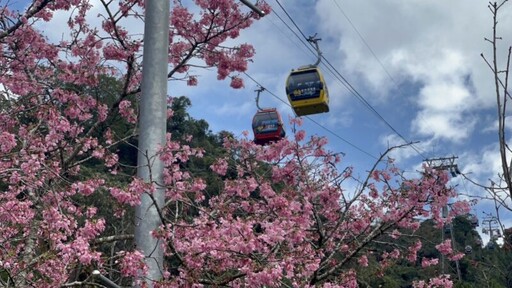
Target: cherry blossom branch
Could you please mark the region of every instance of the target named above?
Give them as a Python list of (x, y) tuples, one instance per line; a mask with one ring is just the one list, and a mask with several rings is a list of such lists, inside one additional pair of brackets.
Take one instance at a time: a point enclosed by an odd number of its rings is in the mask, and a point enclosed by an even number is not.
[(200, 279), (199, 282), (200, 284), (207, 285), (211, 285), (215, 287), (221, 287), (226, 285), (237, 279), (244, 277), (248, 274), (245, 273), (237, 273), (237, 274), (229, 276), (223, 277), (226, 279), (221, 279), (216, 281), (212, 280), (204, 279)]
[(381, 154), (379, 158), (375, 161), (373, 166), (367, 174), (367, 176), (356, 195), (352, 199), (347, 201), (342, 192), (342, 194), (344, 201), (345, 206), (343, 212), (342, 210), (340, 218), (337, 222), (335, 227), (330, 234), (325, 237), (327, 242), (338, 230), (341, 226), (345, 219), (346, 215), (350, 208), (364, 191), (367, 187), (372, 174), (376, 169), (378, 165), (382, 162), (385, 156), (395, 149), (402, 148), (414, 144), (412, 143), (405, 144), (388, 148), (385, 152)]
[(120, 241), (132, 240), (134, 237), (134, 235), (132, 234), (125, 234), (123, 235), (116, 235), (101, 237), (93, 240), (92, 243), (92, 244), (96, 245), (113, 242)]
[[(489, 63), (482, 53), (481, 56), (492, 71), (494, 77), (494, 81), (498, 118), (498, 128), (501, 165), (505, 182), (507, 186), (508, 194), (512, 197), (512, 182), (509, 168), (510, 166), (507, 160), (507, 153), (506, 155), (507, 148), (505, 130), (506, 107), (508, 96), (510, 97), (507, 90), (508, 84), (508, 76), (509, 70), (511, 49), (509, 48), (507, 60), (507, 65), (505, 71), (505, 76), (506, 82), (504, 85), (499, 76), (499, 73), (497, 57), (497, 41), (502, 38), (497, 36), (497, 17), (499, 9), (508, 1), (505, 0), (498, 5), (496, 2), (487, 5), (493, 16), (493, 29), (492, 31), (493, 35), (491, 40), (486, 38), (485, 40), (491, 43), (493, 51), (492, 54), (492, 63)], [(504, 87), (504, 93), (502, 98), (500, 91), (500, 85)]]
[(21, 17), (19, 17), (20, 19), (12, 26), (0, 34), (0, 40), (2, 40), (6, 37), (11, 35), (15, 31), (24, 24), (23, 18), (27, 20), (31, 18), (36, 14), (44, 9), (47, 5), (53, 1), (54, 0), (44, 0), (39, 2), (37, 6), (31, 6), (28, 10), (26, 14)]
[[(365, 238), (356, 248), (352, 250), (338, 263), (330, 268), (326, 271), (320, 274), (319, 270), (315, 271), (309, 282), (312, 286), (313, 285), (320, 282), (328, 277), (333, 274), (347, 263), (351, 259), (356, 256), (358, 252), (362, 250), (366, 245), (381, 235), (383, 235), (385, 231), (391, 228), (395, 224), (388, 224), (382, 222), (367, 236)], [(326, 260), (321, 262), (326, 263)], [(405, 217), (405, 215), (402, 216)]]
[(59, 287), (105, 287), (104, 285), (93, 282), (87, 281), (75, 281), (73, 282), (64, 284)]

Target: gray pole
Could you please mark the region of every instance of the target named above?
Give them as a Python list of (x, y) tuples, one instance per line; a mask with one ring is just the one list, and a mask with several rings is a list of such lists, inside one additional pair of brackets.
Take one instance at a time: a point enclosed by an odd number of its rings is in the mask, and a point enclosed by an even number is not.
[[(145, 0), (145, 16), (142, 81), (142, 94), (140, 104), (137, 172), (137, 176), (148, 182), (156, 183), (158, 187), (163, 183), (163, 164), (157, 154), (157, 149), (165, 144), (167, 109), (167, 87), (168, 61), (170, 0)], [(162, 223), (159, 214), (158, 209), (162, 208), (165, 202), (165, 189), (157, 188), (152, 196), (145, 193), (141, 196), (141, 204), (135, 208), (135, 240), (136, 246), (146, 257), (145, 261), (148, 267), (148, 273), (146, 281), (149, 287), (153, 287), (152, 281), (156, 281), (162, 278), (163, 260), (163, 251), (162, 244), (151, 236), (151, 232), (158, 228)], [(241, 1), (263, 17), (264, 13), (246, 1)]]
[(92, 273), (92, 275), (93, 277), (99, 279), (102, 284), (108, 288), (122, 288), (119, 286), (109, 279), (101, 274), (100, 271), (96, 270), (95, 269)]
[[(445, 274), (445, 258), (444, 254), (441, 253), (441, 274)], [(447, 218), (448, 214), (448, 205), (447, 207), (446, 205), (442, 207), (442, 218)], [(442, 224), (444, 225), (441, 228), (441, 243), (443, 243), (445, 239), (444, 238), (446, 224)]]
[[(445, 263), (444, 258), (445, 260), (444, 254), (441, 253), (441, 274), (444, 275), (445, 273)], [(443, 243), (444, 242), (445, 224), (441, 227), (441, 243)]]
[[(170, 0), (145, 0), (145, 20), (143, 53), (142, 90), (140, 105), (139, 124), (137, 176), (148, 182), (156, 183), (157, 187), (163, 183), (163, 163), (157, 154), (158, 149), (165, 144), (166, 127), (168, 58), (169, 36), (169, 22)], [(135, 208), (135, 238), (136, 248), (146, 256), (145, 261), (148, 267), (148, 273), (146, 281), (149, 287), (153, 287), (152, 281), (162, 279), (163, 259), (163, 245), (150, 234), (162, 224), (158, 211), (164, 204), (165, 190), (159, 187), (151, 196), (145, 192), (141, 198), (141, 204)]]
[[(452, 249), (457, 252), (455, 239), (454, 236), (454, 227), (453, 222), (449, 224), (451, 227), (450, 233), (451, 237), (451, 239)], [(462, 281), (461, 272), (459, 262), (459, 260), (456, 260), (456, 267), (458, 279), (460, 281)]]
[(265, 13), (260, 9), (247, 0), (240, 0), (240, 2), (241, 2), (252, 10), (256, 13), (261, 17), (265, 16)]

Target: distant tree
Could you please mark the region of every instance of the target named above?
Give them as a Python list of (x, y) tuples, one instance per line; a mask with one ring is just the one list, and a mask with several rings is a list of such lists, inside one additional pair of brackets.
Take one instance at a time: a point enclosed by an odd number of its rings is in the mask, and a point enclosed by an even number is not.
[(482, 52), (481, 56), (492, 72), (496, 99), (498, 129), (497, 129), (501, 171), (496, 178), (492, 178), (489, 185), (476, 184), (488, 191), (488, 197), (483, 197), (494, 202), (496, 218), (503, 236), (504, 245), (500, 248), (495, 239), (491, 239), (484, 249), (480, 249), (480, 245), (476, 243), (470, 245), (479, 248), (467, 259), (463, 260), (462, 264), (467, 264), (468, 278), (473, 278), (475, 282), (481, 285), (476, 287), (511, 287), (510, 274), (510, 257), (511, 257), (508, 232), (511, 228), (506, 229), (501, 220), (504, 208), (508, 212), (512, 212), (512, 160), (510, 156), (512, 151), (509, 144), (509, 137), (507, 137), (507, 119), (510, 113), (509, 102), (512, 98), (509, 89), (509, 81), (512, 47), (509, 45), (504, 58), (500, 57), (500, 42), (502, 38), (499, 31), (499, 18), (508, 1), (490, 1), (488, 7), (492, 16), (492, 36), (484, 39), (492, 46), (492, 55), (486, 57)]
[[(509, 80), (510, 64), (512, 49), (511, 45), (508, 48), (505, 63), (499, 58), (499, 41), (503, 39), (499, 34), (498, 25), (500, 12), (503, 8), (508, 0), (498, 2), (489, 2), (488, 6), (493, 18), (492, 36), (484, 39), (492, 45), (492, 51), (491, 59), (486, 58), (482, 52), (481, 56), (489, 67), (493, 75), (494, 85), (496, 99), (498, 130), (498, 139), (500, 156), (501, 168), (502, 173), (499, 174), (497, 179), (492, 179), (490, 185), (483, 186), (489, 194), (491, 200), (495, 202), (496, 212), (500, 225), (500, 209), (505, 209), (512, 212), (512, 204), (510, 201), (512, 198), (512, 160), (510, 157), (511, 150), (508, 142), (506, 130), (507, 122), (506, 120), (509, 114), (508, 102), (511, 98), (509, 91)], [(505, 228), (501, 225), (501, 231)]]
[[(446, 274), (450, 275), (450, 279), (453, 279), (453, 287), (466, 288), (493, 287), (511, 287), (511, 261), (512, 253), (497, 245), (482, 247), (480, 237), (474, 225), (466, 215), (455, 217), (450, 230), (441, 229), (430, 219), (423, 221), (420, 228), (412, 234), (403, 233), (410, 236), (399, 239), (398, 242), (414, 242), (416, 237), (422, 238), (422, 247), (418, 252), (418, 260), (414, 263), (403, 261), (396, 261), (383, 271), (379, 271), (377, 262), (370, 260), (367, 268), (360, 272), (360, 287), (410, 287), (410, 283), (414, 280), (428, 279), (438, 275), (441, 268), (441, 261), (442, 255), (436, 247), (443, 238), (451, 238), (451, 232), (455, 241), (452, 245), (455, 250), (464, 251), (467, 255), (458, 261), (462, 277), (458, 279), (456, 263), (445, 258), (444, 269)], [(436, 265), (424, 266), (423, 262), (428, 259), (438, 260)], [(468, 245), (472, 247), (468, 253), (465, 249)]]

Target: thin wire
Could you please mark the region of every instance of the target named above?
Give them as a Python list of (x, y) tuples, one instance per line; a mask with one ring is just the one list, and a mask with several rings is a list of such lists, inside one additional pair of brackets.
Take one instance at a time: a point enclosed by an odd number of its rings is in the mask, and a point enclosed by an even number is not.
[[(355, 149), (365, 154), (370, 157), (375, 159), (378, 160), (379, 158), (366, 151), (347, 140), (340, 136), (336, 133), (330, 129), (322, 125), (315, 120), (310, 117), (306, 115), (305, 118), (314, 123), (337, 138), (344, 142)], [(268, 92), (274, 97), (286, 105), (290, 107), (292, 106), (286, 101), (281, 98), (271, 91), (264, 87), (264, 86), (251, 76), (248, 73), (244, 72), (245, 75), (250, 79), (257, 85), (261, 87), (266, 91)]]
[[(379, 64), (388, 77), (393, 83), (395, 86), (400, 92), (400, 94), (404, 95), (404, 94), (401, 88), (396, 80), (385, 67), (381, 60), (378, 57), (371, 47), (357, 28), (353, 23), (349, 17), (344, 11), (337, 1), (333, 0), (338, 9), (342, 14), (351, 26), (355, 32), (356, 32), (360, 39), (370, 52)], [(427, 158), (424, 155), (417, 150), (416, 149), (414, 145), (412, 145), (413, 149), (415, 149), (423, 158)]]
[[(290, 20), (292, 23), (303, 37), (305, 39), (309, 39), (306, 36), (295, 22), (288, 12), (286, 10), (281, 4), (279, 1), (280, 0), (276, 0), (277, 3), (286, 15)], [(285, 26), (289, 27), (288, 25)], [(295, 33), (294, 33), (295, 35), (297, 34)], [(279, 18), (281, 19), (280, 16)]]
[[(280, 21), (284, 23), (287, 28), (291, 31), (310, 52), (315, 53), (312, 49), (312, 46), (310, 45), (299, 36), (288, 24), (287, 22), (282, 19), (280, 15), (276, 13), (272, 13), (271, 15), (274, 15), (279, 18)], [(304, 36), (300, 30), (298, 31)], [(273, 23), (276, 27), (277, 25)]]
[(349, 23), (355, 32), (356, 32), (360, 39), (380, 65), (387, 75), (390, 78), (397, 88), (399, 88), (399, 86), (394, 78), (385, 67), (384, 65), (374, 52), (373, 50), (359, 31), (348, 16), (344, 11), (336, 0), (333, 0), (333, 1), (339, 10)]
[[(379, 113), (353, 86), (328, 60), (323, 54), (321, 57), (324, 61), (334, 72), (335, 76), (337, 75), (336, 79), (342, 83), (358, 100), (372, 112), (382, 121), (397, 135), (406, 143), (413, 143), (409, 141), (400, 133)], [(300, 28), (283, 6), (281, 4), (279, 0), (276, 0), (277, 3), (286, 15), (302, 36), (306, 39), (307, 38)], [(414, 145), (410, 145), (418, 154), (424, 158), (426, 158)], [(299, 36), (292, 30), (297, 37)], [(285, 26), (289, 27), (288, 25)]]
[[(331, 69), (333, 69), (337, 75), (345, 81), (347, 86), (351, 87), (350, 88), (349, 90), (372, 112), (383, 122), (396, 134), (406, 143), (411, 143), (411, 141), (409, 141), (389, 123), (371, 104), (355, 89), (332, 64), (323, 56), (322, 57)], [(422, 155), (422, 154), (413, 144), (412, 147), (418, 154), (424, 158), (427, 158)]]

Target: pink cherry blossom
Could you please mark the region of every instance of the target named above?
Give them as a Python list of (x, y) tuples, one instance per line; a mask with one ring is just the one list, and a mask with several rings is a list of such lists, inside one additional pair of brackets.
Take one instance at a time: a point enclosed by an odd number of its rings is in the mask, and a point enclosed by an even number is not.
[(424, 258), (423, 257), (421, 264), (421, 265), (423, 268), (428, 267), (433, 265), (437, 265), (439, 261), (439, 259), (435, 258), (430, 259)]
[[(122, 24), (143, 25), (145, 0), (102, 1), (101, 6), (86, 0), (56, 0), (28, 2), (29, 11), (20, 11), (8, 3), (0, 16), (6, 26), (0, 36), (2, 47), (0, 81), (8, 104), (0, 109), (0, 213), (0, 273), (17, 287), (54, 287), (77, 286), (78, 275), (96, 269), (109, 274), (121, 285), (140, 283), (147, 272), (145, 256), (133, 246), (133, 207), (140, 203), (141, 195), (165, 198), (165, 205), (157, 210), (161, 226), (147, 236), (161, 239), (166, 261), (160, 272), (164, 277), (154, 287), (243, 287), (281, 287), (283, 278), (289, 279), (294, 287), (358, 287), (358, 270), (374, 262), (382, 269), (403, 258), (415, 263), (422, 244), (419, 240), (408, 246), (387, 245), (380, 255), (367, 249), (383, 236), (401, 239), (401, 227), (415, 231), (421, 225), (417, 219), (432, 218), (439, 227), (468, 211), (468, 203), (455, 201), (449, 219), (442, 219), (439, 212), (457, 193), (447, 185), (447, 173), (426, 167), (418, 179), (407, 179), (391, 159), (382, 158), (356, 188), (344, 182), (355, 177), (352, 167), (342, 168), (342, 154), (328, 149), (327, 139), (301, 131), (302, 118), (289, 119), (295, 135), (264, 147), (255, 144), (247, 138), (225, 137), (219, 156), (211, 156), (205, 147), (193, 147), (194, 139), (189, 134), (178, 140), (170, 131), (158, 152), (164, 166), (164, 176), (147, 183), (133, 175), (134, 167), (126, 163), (126, 150), (136, 139), (142, 72), (142, 37)], [(252, 44), (233, 41), (259, 17), (235, 0), (196, 0), (192, 1), (173, 1), (169, 26), (169, 80), (182, 81), (192, 86), (200, 85), (200, 67), (214, 68), (219, 80), (230, 79), (231, 88), (243, 88), (241, 76), (256, 53)], [(441, 277), (417, 282), (415, 287), (451, 287), (448, 277)], [(67, 32), (56, 40), (37, 24), (45, 23), (67, 27)], [(451, 260), (460, 259), (461, 254), (453, 252), (448, 241), (436, 247)], [(198, 172), (193, 160), (203, 161), (211, 170)], [(256, 4), (268, 14), (271, 7), (262, 0)], [(434, 265), (435, 259), (423, 259), (424, 265)], [(167, 115), (171, 122), (175, 112), (169, 109)]]

